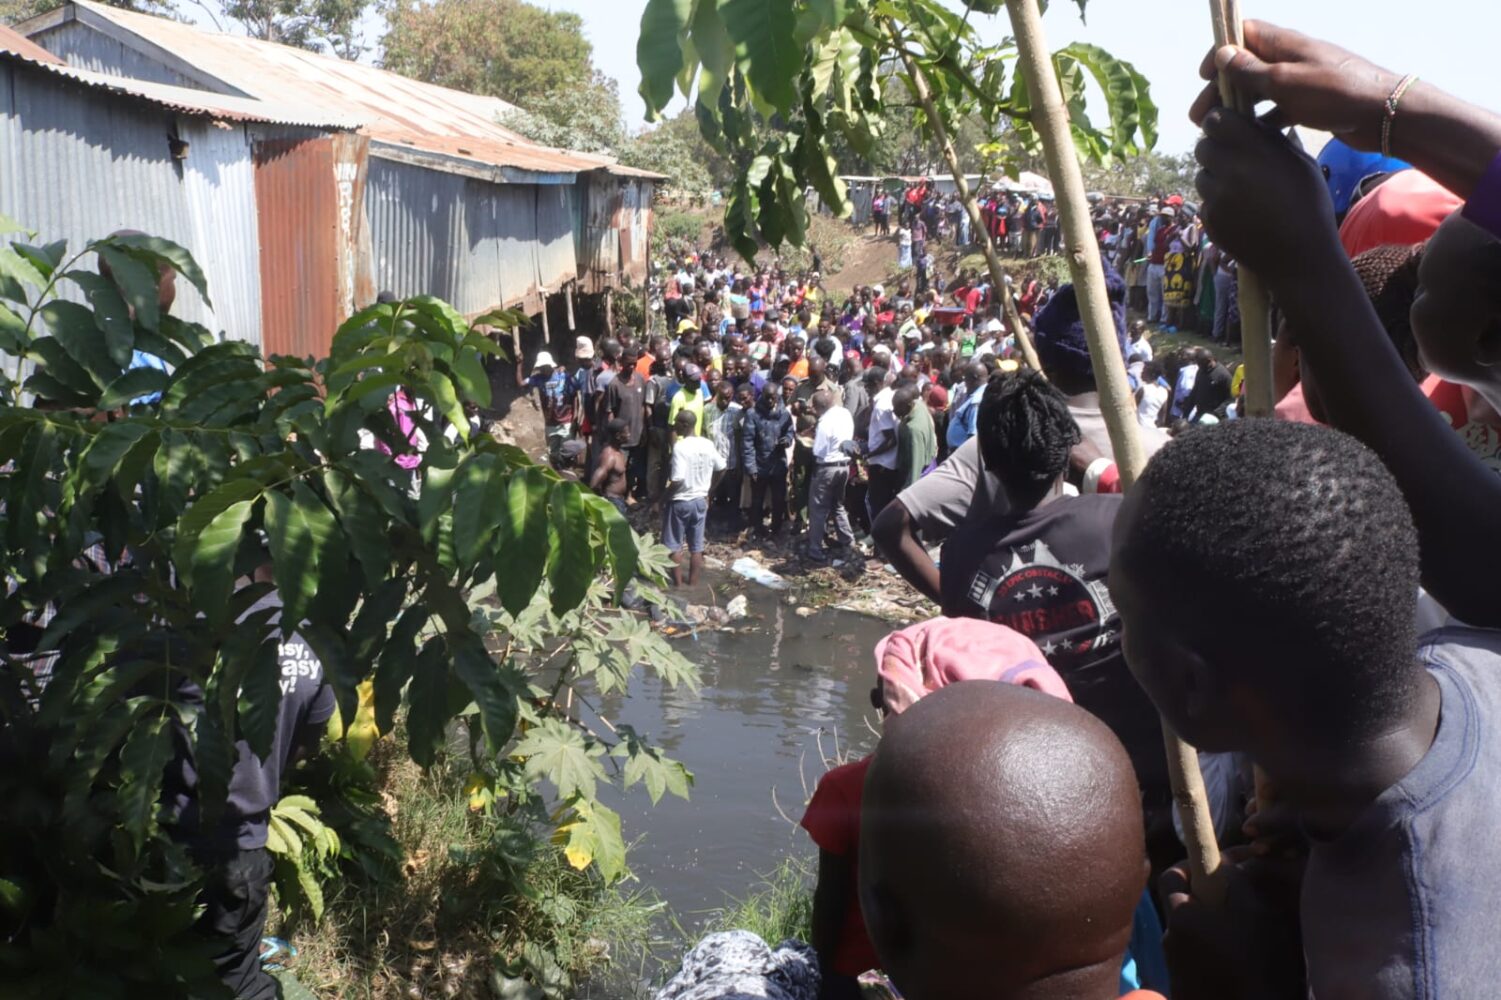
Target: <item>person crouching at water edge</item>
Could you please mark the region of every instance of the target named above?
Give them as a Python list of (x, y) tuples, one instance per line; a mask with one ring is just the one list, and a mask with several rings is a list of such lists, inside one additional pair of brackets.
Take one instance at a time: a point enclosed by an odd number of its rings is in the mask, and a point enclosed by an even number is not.
[[(965, 684), (965, 688), (1011, 685), (1026, 686), (1062, 702), (1073, 701), (1067, 687), (1032, 640), (1009, 628), (986, 621), (940, 618), (893, 632), (876, 646), (877, 685), (871, 692), (872, 703), (887, 719), (887, 727), (925, 697), (942, 688), (968, 681), (989, 682), (985, 685)], [(821, 850), (811, 938), (822, 969), (821, 997), (831, 1000), (859, 997), (858, 977), (872, 969), (894, 970), (883, 962), (880, 939), (868, 933), (857, 889), (862, 873), (862, 799), (872, 765), (885, 751), (884, 742), (874, 755), (831, 770), (820, 781), (801, 823)], [(1138, 872), (1136, 891), (1150, 925), (1142, 936), (1139, 960), (1122, 966), (1116, 953), (1120, 983), (1135, 988), (1140, 977), (1135, 968), (1152, 970), (1151, 985), (1165, 985), (1158, 930), (1149, 900), (1141, 895), (1146, 876), (1144, 868)], [(944, 816), (958, 820), (970, 806), (958, 802)], [(1137, 852), (1143, 856), (1139, 801), (1136, 824)], [(1128, 763), (1133, 802), (1140, 797)], [(973, 995), (969, 993), (930, 993), (931, 996)], [(955, 748), (956, 759), (972, 751)]]

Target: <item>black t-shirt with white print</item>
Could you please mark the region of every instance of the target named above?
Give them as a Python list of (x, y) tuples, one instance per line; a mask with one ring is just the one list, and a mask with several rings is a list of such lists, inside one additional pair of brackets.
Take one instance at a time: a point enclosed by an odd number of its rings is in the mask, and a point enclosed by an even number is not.
[(1149, 802), (1166, 801), (1169, 790), (1160, 725), (1156, 710), (1127, 667), (1121, 650), (1119, 617), (1106, 586), (1112, 531), (1122, 498), (1114, 494), (1062, 498), (1031, 510), (971, 521), (957, 528), (941, 548), (940, 570), (943, 614), (952, 617), (981, 618), (1005, 625), (1033, 639), (1066, 683), (1075, 702), (1108, 724), (1129, 752)]

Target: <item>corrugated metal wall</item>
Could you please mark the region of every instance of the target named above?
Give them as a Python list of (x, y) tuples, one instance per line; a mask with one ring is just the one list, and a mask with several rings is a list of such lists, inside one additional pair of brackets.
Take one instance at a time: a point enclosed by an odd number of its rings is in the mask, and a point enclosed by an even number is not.
[(250, 141), (243, 126), (230, 128), (200, 119), (179, 119), (179, 136), (189, 143), (188, 157), (183, 162), (183, 188), (192, 234), (189, 246), (204, 271), (217, 319), (233, 337), (259, 343), (261, 318), (260, 251)]
[(377, 291), (389, 291), (401, 297), (432, 293), (451, 302), (462, 311), (467, 310), (456, 294), (460, 285), (458, 248), (467, 246), (463, 215), (465, 178), (371, 156), (365, 193), (365, 207), (370, 226), (372, 267)]
[(236, 91), (225, 87), (210, 88), (200, 79), (187, 76), (127, 46), (108, 35), (75, 20), (38, 33), (32, 38), (40, 45), (72, 66), (112, 75), (125, 76), (143, 80), (198, 89), (213, 89), (227, 93)]
[(578, 270), (574, 240), (575, 200), (578, 195), (575, 185), (534, 186), (536, 201), (536, 220), (537, 262), (540, 288), (553, 293), (578, 276)]
[[(224, 177), (221, 167), (236, 143), (247, 142), (243, 128), (230, 129), (220, 142), (206, 142), (204, 162), (177, 161), (171, 157), (167, 137), (180, 127), (175, 114), (91, 90), (16, 64), (0, 65), (0, 212), (37, 231), (43, 241), (66, 239), (75, 250), (90, 240), (120, 229), (135, 229), (185, 245), (206, 268), (220, 314), (211, 313), (187, 282), (179, 282), (174, 314), (237, 338), (259, 343), (257, 281), (251, 272), (254, 250), (225, 254), (226, 245), (254, 227), (255, 205), (248, 188), (232, 175), (209, 196), (210, 177)], [(65, 295), (77, 296), (70, 283), (62, 288)]]
[(572, 185), (495, 184), (377, 157), (370, 157), (365, 199), (371, 239), (371, 259), (375, 287), (400, 295), (433, 294), (449, 300), (460, 312), (471, 316), (498, 306), (521, 306), (529, 312), (540, 312), (544, 292), (555, 292), (578, 274), (575, 244), (576, 196)]
[(615, 222), (620, 206), (620, 186), (617, 179), (599, 173), (580, 179), (579, 190), (584, 193), (579, 245), (579, 273), (582, 290), (591, 294), (598, 294), (619, 285), (620, 238)]
[(333, 137), (309, 139), (265, 139), (254, 144), (255, 190), (258, 205), (262, 304), (263, 351), (268, 355), (325, 356), (338, 323), (344, 318), (340, 295), (339, 202), (335, 181), (336, 159)]
[(620, 233), (620, 270), (625, 277), (634, 287), (646, 283), (649, 271), (650, 237), (653, 221), (653, 210), (651, 204), (653, 185), (648, 181), (636, 179), (623, 179), (621, 183), (621, 201), (616, 223)]

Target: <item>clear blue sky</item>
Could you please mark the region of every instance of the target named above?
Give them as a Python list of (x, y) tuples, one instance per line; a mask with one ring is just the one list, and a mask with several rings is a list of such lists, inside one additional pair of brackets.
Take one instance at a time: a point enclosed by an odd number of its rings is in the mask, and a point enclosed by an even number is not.
[[(1243, 0), (1244, 16), (1262, 18), (1335, 41), (1398, 72), (1413, 72), (1474, 102), (1501, 109), (1501, 75), (1495, 43), (1501, 28), (1501, 7), (1496, 0), (1276, 0)], [(1160, 151), (1189, 152), (1197, 133), (1185, 115), (1200, 86), (1196, 70), (1212, 39), (1205, 0), (1091, 0), (1088, 24), (1082, 24), (1071, 0), (1054, 0), (1046, 21), (1049, 44), (1056, 48), (1076, 40), (1097, 44), (1133, 63), (1149, 80), (1162, 113)], [(642, 113), (634, 55), (644, 0), (534, 0), (543, 6), (580, 13), (594, 48), (596, 66), (619, 82), (627, 118), (635, 125)], [(989, 18), (988, 34), (997, 40), (1008, 32), (1004, 16)], [(957, 0), (944, 0), (958, 9)]]

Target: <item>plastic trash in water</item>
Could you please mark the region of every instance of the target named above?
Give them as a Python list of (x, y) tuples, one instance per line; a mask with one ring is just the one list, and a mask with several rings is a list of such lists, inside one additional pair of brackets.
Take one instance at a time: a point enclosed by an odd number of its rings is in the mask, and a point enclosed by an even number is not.
[(742, 619), (748, 616), (748, 599), (744, 594), (738, 595), (728, 602), (725, 609), (730, 621)]
[(736, 574), (773, 590), (785, 590), (790, 586), (785, 579), (763, 566), (753, 558), (746, 556), (738, 559), (732, 564), (731, 569)]

